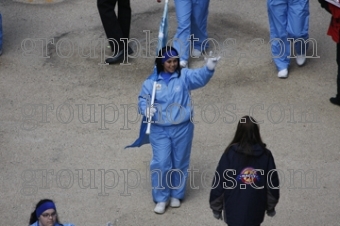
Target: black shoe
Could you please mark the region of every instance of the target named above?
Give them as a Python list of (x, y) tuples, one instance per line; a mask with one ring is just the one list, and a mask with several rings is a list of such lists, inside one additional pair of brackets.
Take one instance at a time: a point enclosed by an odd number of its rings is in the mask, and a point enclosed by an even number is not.
[(330, 102), (335, 105), (339, 105), (340, 107), (340, 99), (337, 95), (337, 97), (332, 97), (330, 98)]
[(122, 50), (118, 52), (118, 54), (112, 57), (106, 59), (105, 62), (109, 64), (113, 64), (121, 62), (124, 58), (124, 50)]
[[(124, 58), (124, 50), (120, 50), (122, 51), (118, 52), (118, 54), (112, 57), (106, 59), (105, 62), (109, 64), (113, 64), (121, 62)], [(129, 46), (128, 48), (128, 53), (130, 56), (133, 52), (133, 51)]]
[(130, 55), (134, 53), (134, 52), (131, 47), (128, 47), (128, 54)]

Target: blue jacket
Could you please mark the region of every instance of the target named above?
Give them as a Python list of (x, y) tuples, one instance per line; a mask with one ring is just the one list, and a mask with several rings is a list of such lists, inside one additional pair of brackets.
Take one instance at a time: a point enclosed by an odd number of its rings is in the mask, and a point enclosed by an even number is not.
[[(69, 223), (59, 224), (57, 223), (53, 226), (76, 226), (73, 224)], [(39, 226), (38, 221), (36, 222), (29, 226)]]
[(138, 98), (139, 100), (139, 110), (141, 114), (145, 115), (145, 110), (150, 105), (154, 80), (157, 82), (154, 106), (157, 110), (152, 121), (157, 124), (164, 126), (168, 126), (189, 121), (193, 117), (192, 112), (190, 92), (192, 90), (200, 88), (207, 84), (213, 75), (214, 71), (210, 70), (205, 66), (198, 69), (191, 69), (183, 68), (179, 76), (177, 72), (173, 73), (168, 84), (164, 80), (161, 75), (151, 76), (145, 80)]

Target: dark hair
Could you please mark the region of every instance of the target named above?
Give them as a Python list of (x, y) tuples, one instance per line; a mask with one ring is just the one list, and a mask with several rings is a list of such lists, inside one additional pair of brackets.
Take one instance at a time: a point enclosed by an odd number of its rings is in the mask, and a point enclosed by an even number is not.
[[(30, 225), (36, 222), (37, 220), (38, 222), (38, 219), (36, 215), (36, 211), (39, 206), (46, 202), (53, 202), (54, 204), (53, 200), (49, 199), (43, 199), (39, 201), (36, 205), (35, 209), (31, 214), (29, 222), (29, 226)], [(60, 224), (58, 217), (58, 214), (56, 217), (56, 223)], [(57, 210), (56, 211), (57, 213)]]
[(158, 53), (158, 57), (155, 60), (155, 62), (157, 70), (157, 74), (158, 74), (163, 71), (164, 71), (164, 65), (163, 67), (162, 59), (163, 53), (165, 53), (172, 50), (176, 52), (178, 57), (176, 57), (178, 65), (175, 71), (176, 72), (177, 72), (180, 77), (180, 72), (181, 68), (180, 68), (178, 52), (174, 47), (170, 46), (165, 46), (167, 47), (163, 47)]
[(242, 150), (242, 154), (243, 152), (247, 157), (248, 158), (250, 157), (253, 151), (253, 146), (256, 144), (262, 147), (266, 154), (268, 151), (266, 148), (266, 144), (262, 141), (258, 124), (254, 118), (250, 116), (243, 116), (240, 120), (237, 127), (234, 138), (233, 139), (225, 150), (225, 152), (229, 151), (232, 146), (237, 145), (237, 149), (235, 150)]

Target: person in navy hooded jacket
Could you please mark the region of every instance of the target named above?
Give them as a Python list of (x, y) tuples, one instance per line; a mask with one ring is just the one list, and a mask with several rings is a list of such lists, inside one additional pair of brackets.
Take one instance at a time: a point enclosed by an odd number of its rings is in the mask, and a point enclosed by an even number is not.
[(210, 207), (213, 211), (214, 218), (222, 219), (222, 211), (223, 209), (224, 221), (230, 226), (258, 226), (263, 222), (266, 211), (268, 216), (274, 216), (276, 213), (275, 208), (279, 199), (279, 180), (273, 156), (271, 152), (262, 141), (257, 123), (251, 116), (245, 116), (240, 119), (233, 141), (227, 147), (220, 160), (217, 167), (210, 194)]
[(35, 209), (31, 214), (30, 218), (29, 223), (30, 226), (75, 226), (72, 224), (67, 223), (63, 224), (62, 225), (59, 221), (57, 213), (56, 207), (53, 201), (49, 199), (44, 199), (39, 201), (36, 205)]

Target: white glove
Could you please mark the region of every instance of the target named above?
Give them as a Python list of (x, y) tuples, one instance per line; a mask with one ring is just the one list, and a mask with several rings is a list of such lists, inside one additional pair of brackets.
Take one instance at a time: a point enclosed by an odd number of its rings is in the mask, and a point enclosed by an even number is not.
[(157, 110), (155, 109), (157, 108), (151, 107), (147, 107), (145, 111), (145, 115), (148, 119), (149, 118), (153, 117)]
[[(207, 68), (210, 70), (214, 70), (216, 66), (218, 61), (219, 61), (221, 57), (219, 56), (217, 57), (205, 58)], [(212, 56), (212, 51), (210, 51), (209, 56)]]

